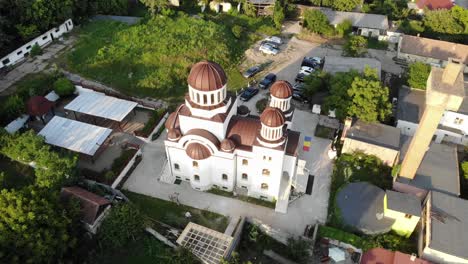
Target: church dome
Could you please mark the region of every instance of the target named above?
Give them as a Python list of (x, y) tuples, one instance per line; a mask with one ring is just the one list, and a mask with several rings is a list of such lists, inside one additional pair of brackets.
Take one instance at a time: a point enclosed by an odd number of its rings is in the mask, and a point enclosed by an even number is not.
[(192, 66), (190, 73), (188, 77), (188, 84), (193, 88), (197, 90), (206, 92), (211, 91), (215, 91), (220, 89), (227, 84), (227, 78), (225, 73), (221, 66), (217, 63), (205, 60), (197, 63)]
[(202, 144), (194, 142), (195, 143), (189, 143), (189, 144), (186, 149), (186, 154), (191, 158), (194, 160), (201, 160), (209, 158), (211, 155), (211, 154), (208, 148)]
[(170, 114), (165, 122), (165, 128), (169, 130), (173, 128), (177, 125), (177, 121), (178, 115), (177, 117), (177, 112), (174, 112)]
[(173, 129), (169, 129), (168, 134), (167, 136), (170, 141), (176, 141), (181, 138), (182, 135), (179, 129), (175, 128), (171, 128)]
[(277, 108), (271, 107), (267, 107), (263, 112), (260, 117), (261, 123), (266, 126), (269, 127), (279, 127), (284, 125), (285, 123), (285, 117), (281, 110)]
[(235, 143), (231, 140), (229, 139), (225, 139), (221, 142), (221, 146), (220, 147), (222, 151), (229, 152), (233, 152), (236, 147)]
[(274, 82), (270, 89), (270, 92), (271, 96), (281, 99), (286, 99), (292, 97), (293, 93), (293, 88), (291, 84), (287, 81), (281, 80)]

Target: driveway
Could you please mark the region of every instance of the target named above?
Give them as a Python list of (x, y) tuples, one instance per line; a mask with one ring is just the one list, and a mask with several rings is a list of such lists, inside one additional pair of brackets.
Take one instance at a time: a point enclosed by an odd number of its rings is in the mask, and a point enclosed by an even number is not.
[[(193, 190), (187, 182), (180, 185), (162, 183), (158, 179), (165, 166), (166, 158), (164, 146), (165, 132), (155, 141), (147, 144), (142, 148), (143, 159), (125, 183), (123, 188), (133, 192), (139, 193), (166, 200), (170, 200), (169, 196), (179, 192), (179, 201), (183, 204), (200, 209), (204, 209), (232, 217), (243, 216), (255, 219), (271, 228), (270, 232), (279, 236), (290, 235), (301, 235), (304, 231), (306, 225), (318, 222), (324, 223), (326, 219), (332, 161), (326, 155), (332, 141), (313, 137), (311, 151), (302, 156), (308, 159), (308, 168), (315, 177), (312, 195), (305, 195), (290, 203), (287, 214), (276, 213), (273, 209), (268, 208), (230, 198)], [(313, 114), (302, 112), (300, 120), (308, 123), (300, 125), (306, 133), (313, 136), (312, 132), (315, 128), (318, 118)]]

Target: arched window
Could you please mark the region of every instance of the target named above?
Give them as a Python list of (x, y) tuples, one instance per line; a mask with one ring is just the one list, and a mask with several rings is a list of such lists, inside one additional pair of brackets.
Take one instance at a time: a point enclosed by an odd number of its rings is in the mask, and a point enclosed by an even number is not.
[(175, 163), (174, 166), (175, 171), (176, 170), (180, 170), (180, 168), (179, 164)]
[(203, 103), (206, 104), (207, 104), (207, 96), (205, 93), (203, 96)]
[(261, 185), (261, 189), (264, 190), (268, 190), (268, 184), (266, 183), (262, 183)]
[(200, 181), (200, 179), (199, 175), (194, 175), (194, 180), (196, 181)]
[(221, 101), (221, 91), (217, 93), (218, 97), (217, 95), (218, 99), (218, 103), (222, 102)]
[(193, 161), (193, 163), (192, 163), (194, 168), (198, 168), (198, 162), (197, 161)]
[(214, 94), (212, 92), (211, 97), (211, 102), (209, 103), (213, 104), (215, 100)]
[(200, 97), (199, 93), (196, 93), (196, 102), (199, 103), (200, 103)]
[(242, 161), (242, 165), (246, 165), (244, 166), (248, 165), (248, 160), (247, 159), (243, 159)]
[(244, 180), (248, 180), (248, 175), (245, 173), (242, 174), (242, 179)]
[(264, 176), (269, 176), (270, 175), (270, 171), (268, 169), (264, 169), (263, 168), (262, 173)]
[(228, 178), (227, 174), (222, 174), (222, 179), (226, 181), (228, 180)]

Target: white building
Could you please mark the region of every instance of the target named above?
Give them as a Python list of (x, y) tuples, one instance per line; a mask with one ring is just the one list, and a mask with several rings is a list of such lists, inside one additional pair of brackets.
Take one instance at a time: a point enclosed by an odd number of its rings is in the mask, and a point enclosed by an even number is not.
[[(402, 135), (413, 136), (417, 128), (424, 109), (425, 101), (425, 91), (405, 88), (401, 88), (399, 94), (397, 120), (397, 127), (401, 129)], [(466, 97), (460, 108), (457, 112), (449, 111), (445, 112), (440, 122), (434, 137), (435, 143), (440, 143), (443, 141), (468, 146), (468, 101)]]
[(169, 117), (165, 125), (168, 132), (165, 147), (171, 174), (173, 178), (189, 182), (194, 189), (202, 191), (217, 188), (271, 201), (276, 201), (276, 211), (286, 212), (293, 179), (296, 171), (297, 149), (300, 133), (287, 129), (293, 114), (290, 101), (292, 97), (292, 87), (287, 81), (278, 81), (272, 85), (270, 107), (266, 108), (260, 117), (254, 116), (243, 116), (237, 115), (237, 98), (227, 92), (227, 78), (225, 72), (217, 63), (202, 61), (193, 66), (188, 78), (188, 85), (189, 91), (185, 98), (185, 104), (180, 105)]

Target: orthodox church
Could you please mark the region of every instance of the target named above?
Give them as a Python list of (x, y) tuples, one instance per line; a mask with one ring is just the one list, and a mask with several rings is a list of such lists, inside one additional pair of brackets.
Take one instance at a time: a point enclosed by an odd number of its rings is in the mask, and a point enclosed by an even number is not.
[(260, 116), (253, 116), (238, 110), (238, 101), (236, 95), (227, 91), (227, 76), (219, 64), (209, 61), (202, 61), (192, 66), (188, 79), (188, 92), (185, 97), (185, 103), (179, 106), (168, 118), (165, 124), (167, 131), (165, 146), (170, 172), (175, 179), (189, 182), (192, 188), (203, 191), (215, 188), (276, 202), (276, 211), (286, 213), (292, 182), (296, 174), (297, 150), (300, 134), (289, 129), (294, 111), (291, 105), (293, 90), (291, 84), (286, 81), (276, 81), (270, 88), (270, 103)]

